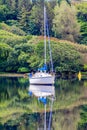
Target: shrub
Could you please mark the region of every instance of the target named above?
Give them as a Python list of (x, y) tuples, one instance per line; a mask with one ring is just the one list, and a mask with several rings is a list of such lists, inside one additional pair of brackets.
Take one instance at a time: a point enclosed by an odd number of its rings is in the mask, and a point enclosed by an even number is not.
[(25, 73), (30, 71), (29, 70), (29, 69), (25, 67), (21, 67), (17, 69), (19, 70), (17, 72)]
[(4, 23), (0, 23), (0, 29), (10, 32), (17, 35), (21, 35), (22, 36), (26, 34), (25, 32), (18, 27), (13, 25), (14, 26), (8, 26), (8, 25)]
[(87, 64), (84, 64), (84, 71), (87, 71)]
[(11, 28), (11, 32), (15, 34), (20, 35), (22, 36), (26, 34), (24, 31), (19, 28), (15, 26), (12, 26)]
[(78, 129), (76, 130), (87, 130), (87, 105), (83, 105), (81, 108), (80, 117), (80, 121), (78, 123)]
[(14, 45), (22, 43), (26, 43), (27, 41), (26, 36), (20, 36), (9, 32), (4, 30), (0, 30), (0, 41), (8, 44), (12, 47), (14, 47)]

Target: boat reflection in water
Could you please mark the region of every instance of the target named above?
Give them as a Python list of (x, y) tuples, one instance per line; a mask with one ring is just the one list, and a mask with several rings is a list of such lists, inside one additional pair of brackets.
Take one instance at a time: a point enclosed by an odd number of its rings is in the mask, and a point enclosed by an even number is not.
[(31, 91), (33, 95), (37, 97), (43, 97), (54, 96), (55, 95), (54, 86), (50, 85), (30, 85), (29, 90), (30, 93)]
[[(38, 100), (39, 101), (44, 104), (44, 130), (51, 130), (51, 126), (52, 116), (52, 111), (53, 103), (55, 99), (55, 87), (52, 85), (30, 85), (29, 89), (29, 93), (30, 95), (34, 95)], [(47, 127), (46, 123), (46, 111), (47, 99), (51, 100), (50, 101), (50, 107), (49, 105), (50, 109), (50, 111), (48, 125)]]

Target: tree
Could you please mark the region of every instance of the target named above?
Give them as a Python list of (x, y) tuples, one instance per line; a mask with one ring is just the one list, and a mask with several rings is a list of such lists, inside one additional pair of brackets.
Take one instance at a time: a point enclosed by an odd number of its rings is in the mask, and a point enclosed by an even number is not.
[(76, 41), (79, 36), (79, 34), (80, 28), (78, 22), (77, 24), (76, 13), (75, 9), (72, 5), (71, 8), (66, 2), (62, 2), (60, 6), (60, 7), (57, 5), (55, 6), (54, 11), (53, 27), (53, 32), (54, 30), (55, 37), (59, 37), (63, 39), (72, 41)]
[(0, 23), (2, 21), (6, 21), (7, 13), (8, 13), (8, 9), (6, 5), (0, 5)]
[[(36, 0), (36, 5), (34, 2), (34, 7), (33, 5), (31, 12), (30, 10), (29, 23), (29, 29), (31, 34), (38, 35), (43, 35), (44, 31), (44, 4), (43, 0), (42, 1), (38, 0), (37, 2)], [(51, 1), (47, 2), (46, 0), (45, 4), (47, 12), (47, 18), (49, 25), (49, 31), (52, 36), (52, 20), (54, 16), (53, 10), (55, 5), (56, 5), (56, 1)]]
[(9, 55), (7, 59), (8, 67), (7, 65), (6, 71), (8, 71), (11, 72), (9, 71), (13, 72), (17, 72), (18, 69), (20, 65), (19, 66), (18, 56), (20, 55), (20, 51), (18, 50), (13, 49), (13, 51), (9, 53)]
[(80, 27), (80, 33), (81, 35), (79, 41), (80, 43), (85, 44), (87, 45), (87, 2), (83, 3), (81, 3), (76, 5), (77, 11), (77, 15), (78, 21), (80, 25), (81, 29)]
[(81, 67), (80, 67), (82, 63), (81, 61), (81, 57), (80, 53), (76, 51), (74, 45), (73, 47), (70, 43), (58, 42), (56, 44), (55, 42), (52, 46), (52, 49), (53, 53), (52, 51), (53, 56), (53, 60), (54, 68), (58, 70), (56, 71), (62, 71), (66, 70), (69, 71), (73, 71), (71, 70), (77, 71), (81, 69)]
[(30, 32), (31, 30), (32, 34), (36, 34), (39, 35), (43, 34), (43, 29), (44, 25), (43, 20), (43, 0), (41, 4), (41, 0), (39, 3), (39, 1), (35, 4), (37, 5), (34, 5), (30, 13), (29, 21), (30, 27), (29, 25), (30, 29)]
[(8, 66), (7, 60), (11, 51), (12, 51), (12, 48), (8, 45), (5, 43), (0, 43), (0, 71), (6, 71), (6, 69)]
[(22, 9), (18, 18), (19, 18), (19, 25), (22, 30), (23, 28), (23, 31), (28, 32), (29, 28), (29, 24), (28, 26), (29, 20), (29, 12), (26, 10), (25, 5)]
[[(64, 0), (70, 5), (71, 5), (71, 0)], [(58, 0), (58, 4), (60, 5), (63, 0)]]

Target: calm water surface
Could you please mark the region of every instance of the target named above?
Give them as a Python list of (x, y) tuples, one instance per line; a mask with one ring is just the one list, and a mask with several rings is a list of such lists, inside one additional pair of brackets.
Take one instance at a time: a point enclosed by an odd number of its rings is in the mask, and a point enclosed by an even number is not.
[[(27, 78), (9, 77), (0, 77), (0, 130), (44, 130), (44, 104), (39, 101), (38, 100), (34, 95), (32, 96), (29, 95), (29, 83)], [(54, 101), (52, 111), (53, 109), (51, 124), (51, 129), (54, 130), (77, 130), (77, 126), (80, 116), (79, 117), (80, 110), (80, 106), (84, 104), (87, 104), (87, 80), (83, 80), (79, 81), (75, 79), (76, 80), (69, 80), (57, 79), (55, 85), (54, 89), (55, 93), (55, 100)], [(49, 113), (51, 102), (50, 98), (48, 98), (47, 101), (47, 108), (46, 119), (46, 123), (47, 129), (49, 125), (50, 111)]]

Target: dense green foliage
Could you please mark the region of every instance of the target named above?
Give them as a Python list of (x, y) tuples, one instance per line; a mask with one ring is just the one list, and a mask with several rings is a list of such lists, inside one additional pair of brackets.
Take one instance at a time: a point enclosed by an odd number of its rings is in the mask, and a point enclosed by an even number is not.
[(81, 117), (81, 119), (79, 123), (78, 124), (78, 130), (86, 130), (87, 128), (87, 105), (83, 105), (85, 106), (82, 106), (80, 115)]
[[(39, 35), (43, 34), (43, 18), (44, 20), (43, 13), (43, 9), (44, 1), (42, 0), (34, 0), (33, 2), (30, 0), (17, 0), (11, 1), (5, 0), (0, 0), (0, 22), (4, 22), (13, 27), (11, 29), (13, 33), (16, 33), (21, 35), (25, 33), (24, 32), (28, 34)], [(77, 19), (77, 18), (79, 19), (83, 20), (82, 18), (84, 14), (83, 12), (80, 18), (79, 13), (80, 12), (85, 10), (84, 9), (87, 7), (83, 5), (85, 4), (80, 5), (83, 7), (83, 10), (79, 9), (78, 10), (78, 5), (77, 7), (78, 13), (77, 11), (73, 11), (73, 5), (69, 6), (67, 3), (67, 5), (63, 7), (63, 0), (52, 0), (48, 1), (45, 1), (45, 4), (47, 8), (47, 12), (49, 27), (50, 35), (53, 36), (59, 37), (65, 39), (73, 41), (72, 40), (72, 39), (76, 41), (78, 39), (75, 37), (78, 37), (80, 33), (78, 28), (79, 24), (77, 24)], [(54, 16), (60, 14), (62, 14), (62, 19), (61, 18), (61, 17), (57, 19), (57, 23), (55, 24), (61, 23), (59, 26), (59, 27), (61, 26), (61, 30), (60, 28), (59, 30), (57, 26), (56, 31), (54, 27), (55, 25), (54, 20), (55, 22), (56, 16)], [(57, 7), (59, 2), (59, 13), (57, 9), (55, 12), (56, 5)], [(67, 37), (62, 35), (64, 34), (64, 30), (67, 35), (70, 35)], [(81, 30), (82, 33), (82, 30), (86, 32), (84, 28), (84, 27)], [(60, 37), (60, 31), (62, 33), (61, 36), (62, 36), (64, 37)], [(68, 26), (65, 24), (68, 20)], [(70, 4), (69, 0), (65, 0), (69, 3)], [(77, 12), (77, 17), (76, 17), (75, 12)], [(63, 11), (64, 13), (65, 11), (65, 15), (63, 15)], [(66, 28), (63, 30), (62, 26), (63, 27)], [(63, 21), (62, 24), (61, 22), (61, 20)], [(66, 7), (66, 12), (65, 10)], [(70, 16), (71, 18), (69, 18)], [(71, 21), (69, 20), (71, 19)], [(85, 26), (87, 25), (83, 25)], [(53, 27), (54, 29), (52, 29)], [(67, 11), (68, 10), (70, 11)], [(84, 18), (85, 20), (85, 17)], [(58, 35), (55, 35), (56, 34)], [(67, 38), (64, 38), (65, 37)]]
[[(10, 0), (10, 2), (7, 0), (0, 0), (0, 53), (0, 71), (11, 72), (29, 72), (33, 70), (36, 70), (43, 65), (44, 61), (44, 55), (43, 53), (44, 49), (43, 42), (43, 38), (41, 38), (37, 36), (32, 36), (35, 35), (42, 35), (43, 33), (43, 25), (44, 27), (43, 20), (43, 0), (39, 0), (32, 2), (29, 0), (13, 0), (15, 1)], [(48, 18), (49, 27), (50, 35), (53, 36), (63, 39), (67, 39), (71, 41), (77, 41), (77, 40), (82, 43), (86, 44), (87, 35), (86, 26), (86, 10), (87, 4), (82, 3), (71, 6), (60, 1), (61, 3), (59, 7), (57, 1), (50, 0), (49, 2), (45, 0), (45, 4), (47, 8), (47, 12)], [(54, 70), (59, 71), (73, 71), (71, 70), (77, 71), (81, 70), (82, 65), (86, 71), (86, 61), (85, 63), (83, 62), (87, 59), (82, 55), (87, 53), (87, 47), (82, 45), (82, 46), (66, 41), (61, 41), (53, 39), (52, 38), (51, 42), (53, 57), (54, 66)], [(49, 59), (48, 53), (47, 55), (47, 59), (48, 69), (50, 68)], [(48, 44), (47, 46), (47, 51), (48, 49)], [(76, 14), (77, 12), (77, 16), (76, 18)], [(81, 27), (80, 31), (79, 27)], [(77, 21), (78, 18), (78, 23)]]
[[(87, 3), (74, 4), (74, 6), (69, 0), (65, 0), (68, 4), (64, 5), (64, 0), (49, 0), (50, 1), (45, 1), (45, 4), (47, 8), (47, 12), (49, 27), (50, 35), (53, 36), (64, 39), (72, 41), (78, 41), (78, 42), (83, 44), (87, 44), (87, 7)], [(12, 27), (11, 28), (10, 31), (9, 28), (5, 26), (4, 28), (8, 29), (9, 31), (14, 33), (20, 35), (30, 34), (37, 35), (42, 35), (43, 33), (43, 7), (44, 1), (42, 0), (33, 0), (35, 1), (27, 0), (13, 0), (15, 1), (9, 0), (11, 1), (5, 0), (0, 0), (0, 22), (4, 22)], [(55, 8), (59, 7), (58, 8), (58, 9)], [(0, 27), (1, 29), (1, 24)], [(58, 4), (59, 2), (59, 6)], [(80, 28), (80, 32), (79, 30)]]
[(4, 43), (0, 43), (0, 71), (5, 71), (5, 70), (8, 65), (7, 59), (9, 55), (9, 54), (12, 50), (12, 48), (8, 45)]
[(82, 68), (80, 68), (81, 62), (81, 57), (79, 53), (79, 52), (76, 51), (74, 46), (72, 46), (66, 43), (60, 43), (56, 44), (53, 48), (53, 58), (54, 64), (56, 68), (56, 71), (59, 71), (57, 70), (62, 71), (68, 71), (66, 70), (70, 71), (75, 70), (73, 71), (78, 71)]
[(78, 22), (80, 23), (81, 29), (80, 28), (81, 35), (79, 39), (79, 42), (83, 44), (86, 44), (87, 46), (87, 2), (85, 3), (81, 3), (76, 5), (77, 10), (77, 14)]
[[(0, 39), (1, 41), (0, 46), (1, 44), (0, 49), (1, 50), (0, 53), (1, 53), (0, 58), (0, 71), (11, 72), (29, 72), (33, 70), (34, 71), (36, 70), (43, 65), (44, 61), (44, 46), (43, 37), (41, 38), (42, 37), (28, 35), (26, 36), (20, 36), (4, 30), (1, 30), (0, 33), (1, 35)], [(80, 45), (68, 42), (69, 41), (61, 41), (52, 38), (51, 41), (52, 52), (53, 56), (54, 70), (59, 71), (64, 71), (68, 70), (69, 71), (73, 71), (71, 70), (77, 71), (81, 70), (81, 65), (82, 67), (83, 62), (81, 58), (81, 53), (85, 52), (86, 54), (87, 50), (87, 47), (85, 46)], [(47, 57), (48, 71), (50, 67), (49, 61), (50, 63), (49, 56), (48, 44), (47, 43)]]
[(66, 39), (72, 41), (77, 41), (78, 38), (80, 34), (79, 32), (80, 28), (78, 23), (77, 22), (76, 15), (76, 11), (74, 6), (71, 6), (67, 5), (64, 1), (60, 6), (56, 5), (54, 9), (54, 13), (53, 26), (53, 30), (56, 37), (59, 37), (66, 40)]

